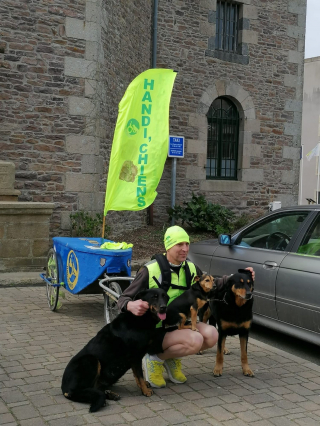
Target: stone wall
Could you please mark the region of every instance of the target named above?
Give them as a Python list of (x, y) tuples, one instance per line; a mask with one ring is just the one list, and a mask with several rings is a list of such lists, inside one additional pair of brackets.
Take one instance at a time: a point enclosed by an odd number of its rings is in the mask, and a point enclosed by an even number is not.
[[(216, 55), (214, 49), (216, 0), (159, 1), (158, 46), (158, 67), (167, 67), (178, 71), (171, 103), (170, 134), (186, 136), (185, 158), (177, 161), (177, 204), (190, 199), (192, 191), (204, 194), (207, 199), (234, 209), (259, 214), (267, 210), (269, 202), (280, 199), (283, 206), (298, 204), (299, 153), (301, 130), (302, 91), (306, 2), (298, 0), (242, 0), (242, 18), (246, 21), (240, 35), (244, 54), (243, 60)], [(237, 105), (241, 119), (239, 145), (238, 181), (206, 180), (205, 167), (207, 148), (207, 126), (206, 115), (212, 102), (219, 96), (227, 96)], [(170, 202), (171, 160), (168, 161), (159, 189), (159, 196), (155, 203), (155, 220), (160, 222)]]
[[(69, 213), (79, 209), (102, 212), (109, 154), (117, 115), (117, 106), (127, 86), (136, 75), (150, 67), (151, 0), (138, 0), (134, 2), (97, 0), (53, 1), (4, 0), (0, 2), (1, 26), (0, 63), (0, 159), (14, 162), (16, 169), (16, 189), (22, 191), (18, 201), (49, 202), (56, 203), (51, 223), (51, 235), (67, 235), (70, 226)], [(110, 214), (110, 221), (116, 227), (128, 226), (135, 227), (145, 220), (145, 212), (128, 215)]]
[[(151, 65), (151, 44), (152, 0), (92, 0), (56, 1), (2, 0), (0, 4), (2, 23), (0, 50), (0, 160), (14, 162), (16, 169), (15, 189), (21, 191), (19, 201), (52, 202), (56, 205), (51, 220), (51, 236), (68, 234), (70, 225), (69, 212), (80, 210), (102, 212), (108, 164), (119, 102), (131, 80)], [(205, 194), (207, 199), (235, 209), (257, 213), (265, 211), (270, 201), (280, 200), (284, 206), (298, 202), (298, 182), (306, 0), (242, 0), (241, 52), (237, 56), (214, 51), (216, 0), (164, 0), (159, 2), (158, 43), (158, 66), (178, 70), (171, 103), (170, 134), (186, 136), (186, 156), (177, 162), (177, 203), (189, 199), (192, 191)], [(206, 114), (213, 100), (222, 95), (230, 97), (238, 107), (241, 119), (239, 148), (238, 181), (210, 181), (205, 178), (205, 166), (207, 147), (207, 133)], [(167, 160), (154, 208), (155, 222), (163, 223), (167, 218), (166, 210), (170, 205), (171, 160)], [(111, 213), (106, 220), (115, 230), (137, 227), (146, 221), (146, 210), (139, 212)]]
[(48, 249), (49, 251), (49, 230), (50, 218), (54, 207), (54, 203), (28, 202), (12, 202), (0, 201), (0, 272), (15, 272), (36, 270), (41, 271), (46, 264)]

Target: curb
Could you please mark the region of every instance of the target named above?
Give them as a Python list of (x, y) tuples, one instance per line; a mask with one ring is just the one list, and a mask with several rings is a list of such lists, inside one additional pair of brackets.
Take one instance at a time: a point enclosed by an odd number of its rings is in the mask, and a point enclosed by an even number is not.
[(39, 274), (44, 271), (34, 272), (17, 272), (1, 273), (0, 280), (0, 287), (9, 287), (28, 286), (26, 287), (35, 286), (45, 286), (44, 281), (40, 278)]

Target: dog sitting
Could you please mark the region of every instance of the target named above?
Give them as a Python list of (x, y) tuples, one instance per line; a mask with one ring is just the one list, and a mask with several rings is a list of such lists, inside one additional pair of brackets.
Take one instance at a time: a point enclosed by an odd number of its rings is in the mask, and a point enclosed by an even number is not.
[(83, 349), (70, 360), (63, 374), (61, 390), (64, 396), (73, 401), (91, 403), (89, 412), (95, 412), (106, 405), (106, 399), (115, 400), (120, 399), (119, 395), (106, 390), (119, 379), (131, 368), (138, 386), (144, 396), (151, 396), (153, 392), (148, 383), (143, 380), (142, 359), (146, 353), (153, 336), (157, 323), (166, 318), (166, 311), (169, 298), (165, 291), (161, 289), (149, 289), (136, 294), (135, 300), (140, 299), (149, 303), (149, 308), (143, 316), (136, 316), (128, 311), (121, 313), (109, 324), (103, 327), (87, 344)]
[[(165, 322), (165, 326), (178, 325), (178, 330), (185, 329), (190, 329), (194, 331), (198, 331), (196, 326), (197, 320), (198, 310), (206, 304), (209, 292), (214, 288), (214, 277), (204, 274), (200, 277), (196, 276), (194, 280), (196, 281), (190, 288), (171, 302), (167, 308), (167, 314)], [(191, 325), (186, 325), (186, 321), (190, 318), (191, 320)]]
[(239, 335), (241, 352), (241, 360), (243, 375), (253, 377), (254, 375), (248, 364), (247, 353), (247, 347), (249, 332), (252, 322), (252, 313), (254, 285), (250, 271), (243, 269), (239, 269), (237, 274), (231, 275), (223, 287), (216, 289), (209, 301), (207, 310), (199, 315), (201, 321), (206, 323), (208, 319), (211, 325), (217, 325), (219, 334), (217, 348), (216, 363), (213, 372), (214, 376), (221, 376), (223, 368), (223, 355), (228, 352), (225, 348), (226, 337), (230, 335)]

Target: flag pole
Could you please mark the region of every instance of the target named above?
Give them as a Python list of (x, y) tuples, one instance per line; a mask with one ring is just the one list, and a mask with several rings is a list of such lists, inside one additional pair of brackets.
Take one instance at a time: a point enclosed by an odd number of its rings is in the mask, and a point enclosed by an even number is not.
[(299, 204), (302, 205), (302, 201), (303, 181), (303, 150), (304, 144), (301, 145), (300, 156), (300, 199)]
[(104, 239), (105, 229), (105, 217), (106, 217), (103, 213), (103, 217), (102, 232), (102, 239)]

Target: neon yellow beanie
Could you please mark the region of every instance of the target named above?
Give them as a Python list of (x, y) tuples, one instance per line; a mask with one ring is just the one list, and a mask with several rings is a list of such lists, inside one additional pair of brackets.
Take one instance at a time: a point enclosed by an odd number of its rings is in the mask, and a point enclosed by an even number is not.
[(165, 234), (164, 239), (164, 243), (166, 251), (175, 245), (184, 242), (190, 243), (189, 235), (188, 235), (184, 229), (178, 226), (173, 226), (169, 228), (168, 228)]

